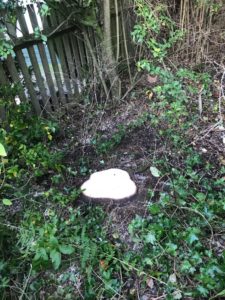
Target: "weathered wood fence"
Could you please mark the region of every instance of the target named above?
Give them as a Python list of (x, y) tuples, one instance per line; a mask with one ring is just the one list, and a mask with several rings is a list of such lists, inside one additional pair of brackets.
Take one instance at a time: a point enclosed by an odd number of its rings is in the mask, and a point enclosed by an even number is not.
[[(21, 101), (30, 101), (35, 111), (38, 116), (42, 112), (51, 113), (69, 102), (74, 101), (78, 98), (82, 91), (84, 86), (88, 84), (88, 80), (92, 80), (96, 73), (93, 58), (87, 45), (84, 40), (84, 31), (89, 40), (97, 58), (100, 57), (99, 52), (99, 41), (92, 27), (86, 27), (82, 29), (68, 23), (56, 12), (52, 11), (50, 16), (42, 18), (40, 16), (41, 5), (31, 4), (25, 8), (17, 9), (17, 28), (6, 22), (7, 28), (7, 32), (13, 42), (14, 46), (15, 57), (9, 55), (6, 60), (0, 62), (0, 84), (5, 85), (15, 83), (20, 87), (18, 96)], [(120, 56), (125, 56), (126, 48), (132, 48), (127, 46), (127, 42), (130, 38), (130, 28), (127, 20), (123, 20), (127, 15), (123, 13), (120, 17), (121, 22), (123, 21), (126, 26), (120, 28)], [(48, 38), (45, 44), (41, 38), (35, 37), (35, 32), (38, 27), (41, 31)], [(112, 39), (115, 39), (116, 30), (112, 31)], [(125, 46), (121, 41), (126, 41)]]

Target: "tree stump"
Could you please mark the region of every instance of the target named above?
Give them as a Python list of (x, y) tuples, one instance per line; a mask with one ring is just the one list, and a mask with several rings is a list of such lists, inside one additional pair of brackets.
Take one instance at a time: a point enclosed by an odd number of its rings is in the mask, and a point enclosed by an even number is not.
[(120, 204), (133, 199), (137, 192), (137, 188), (135, 183), (131, 179), (129, 175), (126, 171), (120, 169), (112, 168), (114, 169), (109, 169), (97, 172), (92, 174), (88, 180), (82, 184), (81, 188), (82, 192), (82, 200), (93, 203), (108, 204)]

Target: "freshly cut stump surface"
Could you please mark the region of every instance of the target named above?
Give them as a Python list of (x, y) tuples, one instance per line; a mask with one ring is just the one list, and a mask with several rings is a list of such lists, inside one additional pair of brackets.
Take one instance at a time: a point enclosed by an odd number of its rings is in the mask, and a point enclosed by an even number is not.
[(82, 193), (84, 197), (88, 199), (99, 200), (107, 202), (107, 200), (114, 200), (120, 202), (120, 200), (130, 199), (132, 197), (136, 194), (137, 190), (136, 184), (132, 181), (129, 175), (126, 171), (120, 169), (112, 168), (114, 169), (109, 169), (93, 173), (87, 181), (83, 183), (81, 187)]

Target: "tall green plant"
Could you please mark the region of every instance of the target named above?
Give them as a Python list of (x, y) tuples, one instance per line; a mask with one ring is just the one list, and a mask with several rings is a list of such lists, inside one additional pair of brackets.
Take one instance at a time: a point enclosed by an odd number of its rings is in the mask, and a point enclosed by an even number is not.
[[(183, 32), (176, 28), (176, 24), (168, 15), (167, 10), (167, 6), (160, 3), (156, 5), (146, 1), (142, 0), (135, 0), (136, 13), (138, 17), (138, 23), (134, 26), (132, 34), (133, 40), (138, 44), (144, 45), (146, 49), (150, 50), (151, 58), (159, 60), (161, 63), (166, 56), (169, 50), (178, 40), (182, 38)], [(146, 50), (144, 53), (147, 54)]]

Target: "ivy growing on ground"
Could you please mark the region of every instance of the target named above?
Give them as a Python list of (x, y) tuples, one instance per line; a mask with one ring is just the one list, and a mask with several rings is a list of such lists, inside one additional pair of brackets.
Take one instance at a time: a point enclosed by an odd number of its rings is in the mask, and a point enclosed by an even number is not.
[[(181, 299), (190, 297), (190, 299), (214, 299), (225, 295), (224, 275), (225, 269), (225, 254), (223, 246), (219, 247), (217, 245), (223, 242), (224, 222), (225, 168), (217, 165), (216, 161), (209, 161), (192, 146), (190, 131), (199, 125), (198, 97), (200, 90), (205, 102), (210, 103), (212, 96), (210, 89), (211, 81), (210, 75), (206, 73), (199, 73), (183, 68), (172, 70), (161, 65), (163, 56), (158, 56), (153, 53), (154, 62), (144, 58), (137, 63), (138, 70), (147, 72), (151, 76), (157, 76), (159, 84), (154, 86), (151, 91), (153, 95), (151, 106), (151, 124), (157, 129), (159, 136), (167, 145), (164, 155), (155, 159), (154, 164), (160, 172), (160, 176), (166, 183), (166, 191), (158, 193), (153, 189), (149, 189), (148, 218), (137, 216), (129, 226), (129, 231), (134, 242), (139, 245), (139, 254), (129, 253), (129, 264), (142, 271), (156, 281), (160, 290), (166, 295), (166, 299)], [(136, 26), (133, 33), (134, 38), (138, 43), (145, 44), (149, 47), (149, 35), (159, 32), (162, 25), (158, 13), (142, 1), (138, 1), (138, 14), (141, 18), (140, 27)], [(206, 107), (208, 111), (212, 110), (211, 114), (216, 116), (209, 103)], [(160, 49), (159, 53), (163, 53)]]

